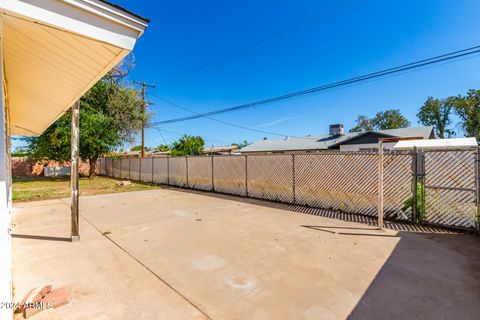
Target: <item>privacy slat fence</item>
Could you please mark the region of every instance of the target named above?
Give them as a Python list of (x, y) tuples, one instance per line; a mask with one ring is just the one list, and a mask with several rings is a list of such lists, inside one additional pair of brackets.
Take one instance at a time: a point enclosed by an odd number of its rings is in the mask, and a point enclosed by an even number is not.
[[(322, 153), (255, 155), (207, 156), (118, 159), (100, 159), (97, 165), (97, 174), (193, 189), (217, 192), (286, 203), (358, 214), (375, 217), (378, 212), (379, 157), (377, 153), (369, 152), (320, 152)], [(478, 149), (470, 150), (449, 150), (417, 152), (385, 152), (383, 159), (384, 215), (386, 219), (397, 220), (469, 229), (478, 228), (478, 216), (479, 190)]]
[(475, 227), (475, 219), (471, 219), (476, 215), (476, 206), (478, 189), (477, 182), (478, 172), (477, 168), (478, 160), (478, 152), (472, 151), (429, 151), (424, 154), (425, 177), (424, 181), (425, 191), (425, 220), (436, 224), (471, 228)]

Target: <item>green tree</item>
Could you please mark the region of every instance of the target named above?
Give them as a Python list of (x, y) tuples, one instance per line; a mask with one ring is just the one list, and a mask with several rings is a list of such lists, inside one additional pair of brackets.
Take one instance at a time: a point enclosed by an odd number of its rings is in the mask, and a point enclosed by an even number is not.
[(240, 149), (247, 146), (248, 145), (252, 143), (250, 142), (247, 141), (247, 140), (243, 140), (245, 141), (237, 143), (232, 143), (231, 146), (236, 146)]
[(439, 99), (431, 97), (428, 97), (426, 101), (419, 111), (417, 116), (422, 124), (426, 126), (433, 126), (437, 138), (441, 138), (450, 137), (454, 134), (454, 130), (446, 128), (450, 125), (451, 121), (450, 117), (454, 103), (454, 99), (450, 98), (444, 99)]
[(170, 150), (170, 146), (169, 146), (165, 144), (161, 144), (154, 148), (154, 151), (157, 152), (163, 152), (168, 151)]
[(363, 115), (358, 115), (356, 121), (355, 119), (356, 125), (356, 126), (350, 129), (349, 132), (362, 132), (369, 131), (373, 130), (373, 126), (371, 123), (371, 121), (367, 116)]
[(194, 136), (184, 135), (179, 139), (172, 144), (171, 151), (171, 155), (176, 156), (197, 155), (201, 154), (204, 148), (204, 139), (199, 136)]
[[(106, 77), (94, 85), (80, 100), (80, 146), (79, 150), (80, 156), (83, 160), (88, 160), (90, 166), (89, 171), (90, 176), (94, 176), (96, 161), (102, 155), (112, 151), (128, 141), (132, 141), (141, 126), (143, 117), (140, 111), (140, 99), (137, 91), (122, 82), (111, 81), (111, 77)], [(28, 153), (35, 160), (40, 161), (53, 160), (64, 162), (70, 160), (71, 120), (71, 111), (68, 111), (56, 121), (39, 137), (28, 137), (24, 139), (28, 144)]]
[(461, 126), (466, 136), (480, 138), (480, 90), (472, 89), (468, 91), (466, 96), (460, 96), (453, 98), (454, 108), (455, 112), (461, 120), (460, 126)]
[(375, 117), (370, 120), (371, 125), (376, 129), (380, 130), (403, 128), (409, 127), (410, 125), (409, 121), (402, 115), (398, 109), (389, 109), (384, 111), (378, 112)]

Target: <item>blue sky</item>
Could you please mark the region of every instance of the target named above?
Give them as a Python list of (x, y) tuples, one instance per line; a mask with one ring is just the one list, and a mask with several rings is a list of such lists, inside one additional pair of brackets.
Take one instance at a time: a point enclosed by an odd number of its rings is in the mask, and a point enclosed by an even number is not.
[[(417, 60), (480, 44), (480, 2), (476, 0), (451, 1), (433, 0), (386, 1), (382, 0), (315, 0), (169, 1), (112, 0), (118, 4), (152, 20), (149, 27), (135, 47), (136, 67), (130, 79), (152, 83), (158, 87), (149, 90), (149, 98), (153, 103), (154, 120), (164, 120), (191, 114), (156, 98), (162, 97), (198, 112), (205, 112), (307, 88), (371, 72)], [(326, 134), (330, 123), (343, 123), (347, 130), (354, 125), (355, 117), (359, 114), (373, 116), (376, 112), (390, 108), (400, 109), (413, 125), (417, 125), (416, 113), (428, 96), (443, 97), (465, 93), (470, 88), (480, 88), (480, 56), (418, 71), (282, 102), (216, 116), (219, 119), (248, 127), (290, 135)], [(152, 146), (171, 141), (183, 133), (204, 136), (207, 145), (225, 145), (244, 140), (253, 141), (272, 136), (239, 129), (205, 119), (199, 119), (163, 126), (163, 139), (157, 130), (149, 129), (146, 134), (147, 145)]]

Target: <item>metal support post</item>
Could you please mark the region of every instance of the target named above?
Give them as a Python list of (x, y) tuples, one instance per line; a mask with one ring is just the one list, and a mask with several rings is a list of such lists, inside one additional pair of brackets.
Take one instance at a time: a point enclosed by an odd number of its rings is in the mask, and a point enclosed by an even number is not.
[(378, 144), (378, 227), (381, 231), (383, 228), (383, 215), (384, 207), (383, 209), (384, 204), (383, 193), (384, 171), (383, 173), (384, 168), (383, 163), (383, 141), (379, 139)]
[(412, 164), (413, 180), (412, 209), (412, 223), (417, 223), (418, 221), (418, 210), (417, 206), (418, 198), (418, 160), (417, 147), (414, 147), (412, 157)]
[(248, 157), (249, 156), (245, 155), (245, 191), (247, 198), (248, 196)]
[(296, 204), (296, 194), (295, 177), (295, 154), (292, 154), (292, 187), (293, 199), (293, 203)]

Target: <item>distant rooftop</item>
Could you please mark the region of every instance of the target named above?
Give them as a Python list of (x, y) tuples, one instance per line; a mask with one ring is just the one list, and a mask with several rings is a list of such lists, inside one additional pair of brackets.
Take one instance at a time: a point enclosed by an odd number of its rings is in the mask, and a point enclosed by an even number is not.
[(287, 137), (283, 139), (261, 140), (247, 146), (241, 149), (240, 152), (270, 152), (293, 151), (324, 150), (335, 149), (342, 144), (365, 135), (376, 134), (386, 137), (414, 137), (424, 139), (430, 139), (434, 128), (430, 126), (428, 127), (421, 127), (405, 128), (384, 130), (360, 132), (350, 132), (339, 135), (328, 134), (324, 135), (297, 137)]
[(397, 142), (393, 148), (395, 150), (411, 150), (415, 147), (422, 149), (449, 149), (466, 148), (477, 147), (478, 143), (475, 137), (469, 137), (467, 138), (451, 138), (443, 139), (421, 140), (409, 140), (401, 141)]

